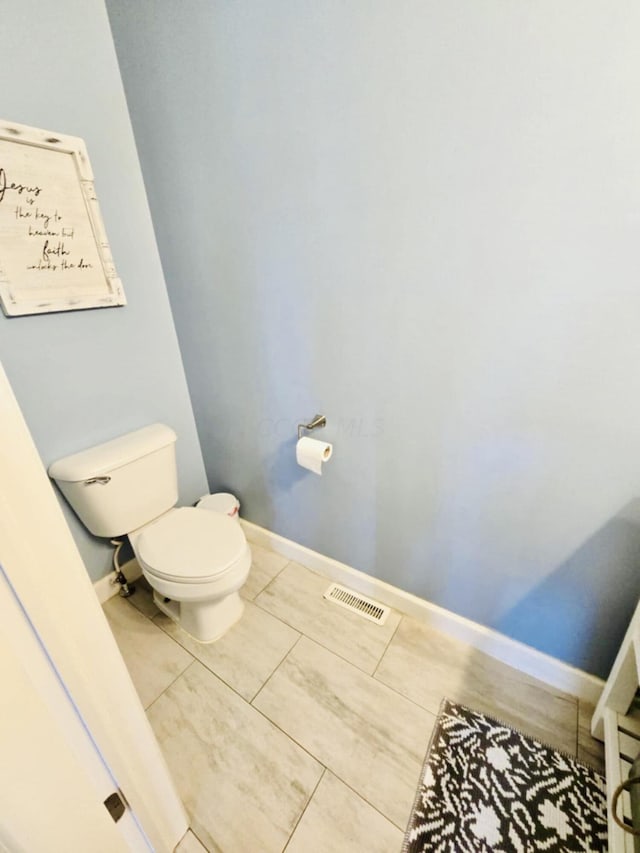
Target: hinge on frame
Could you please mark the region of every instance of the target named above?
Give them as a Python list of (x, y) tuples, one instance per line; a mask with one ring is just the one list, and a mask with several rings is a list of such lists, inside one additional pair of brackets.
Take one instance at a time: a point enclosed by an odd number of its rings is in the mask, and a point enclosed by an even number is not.
[(126, 803), (124, 799), (124, 795), (121, 795), (121, 792), (117, 791), (107, 797), (104, 802), (105, 807), (111, 816), (113, 821), (117, 823), (126, 811)]

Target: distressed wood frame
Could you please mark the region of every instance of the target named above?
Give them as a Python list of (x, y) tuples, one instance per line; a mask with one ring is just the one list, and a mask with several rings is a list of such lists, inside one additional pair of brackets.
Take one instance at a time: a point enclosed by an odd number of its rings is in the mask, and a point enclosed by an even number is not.
[(82, 138), (59, 134), (0, 120), (0, 302), (5, 315), (13, 316), (126, 305), (126, 300), (122, 284), (117, 275), (95, 192), (93, 174), (85, 144)]

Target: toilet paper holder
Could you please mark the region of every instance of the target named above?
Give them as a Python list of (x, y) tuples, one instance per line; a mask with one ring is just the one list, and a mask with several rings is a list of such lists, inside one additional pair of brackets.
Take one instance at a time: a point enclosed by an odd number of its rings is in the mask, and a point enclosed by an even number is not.
[(302, 434), (303, 430), (311, 431), (318, 428), (322, 428), (326, 426), (326, 417), (320, 414), (316, 414), (310, 422), (306, 424), (298, 424), (297, 431), (298, 429), (298, 440), (302, 439)]

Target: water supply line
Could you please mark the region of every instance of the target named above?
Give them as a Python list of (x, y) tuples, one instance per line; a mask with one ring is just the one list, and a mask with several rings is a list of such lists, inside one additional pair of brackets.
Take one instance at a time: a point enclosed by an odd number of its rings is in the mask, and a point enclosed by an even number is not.
[(124, 540), (109, 540), (115, 547), (113, 555), (113, 571), (115, 575), (111, 582), (113, 584), (120, 583), (119, 595), (123, 597), (130, 597), (135, 591), (135, 585), (127, 582), (126, 578), (122, 571), (119, 560), (119, 554), (124, 544)]

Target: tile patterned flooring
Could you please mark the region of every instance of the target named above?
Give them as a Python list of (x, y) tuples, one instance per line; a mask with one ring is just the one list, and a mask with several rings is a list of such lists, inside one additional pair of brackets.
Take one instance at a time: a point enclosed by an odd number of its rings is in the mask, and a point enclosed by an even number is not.
[(199, 646), (156, 608), (142, 580), (132, 599), (112, 598), (103, 608), (191, 819), (191, 828), (178, 847), (179, 853), (244, 853), (248, 851), (300, 853), (399, 853), (437, 709), (445, 696), (492, 715), (603, 770), (603, 749), (588, 733), (592, 708), (396, 611), (380, 627), (321, 598), (330, 581), (300, 565), (252, 543), (253, 567), (243, 593), (246, 608), (242, 618), (218, 643)]

